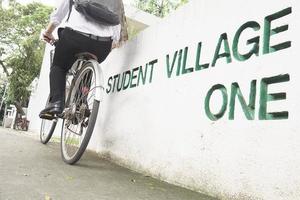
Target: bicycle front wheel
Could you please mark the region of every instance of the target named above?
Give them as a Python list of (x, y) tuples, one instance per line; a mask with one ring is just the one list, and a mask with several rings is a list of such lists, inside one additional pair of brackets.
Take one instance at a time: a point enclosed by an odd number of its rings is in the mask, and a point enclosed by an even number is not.
[[(44, 119), (42, 119), (40, 130), (40, 139), (41, 143), (46, 144), (48, 143), (52, 136), (55, 129), (57, 123), (57, 119), (50, 120)], [(47, 100), (47, 104), (49, 102), (50, 96), (49, 96)]]
[(55, 129), (57, 123), (57, 119), (50, 120), (42, 119), (42, 121), (40, 131), (40, 139), (41, 143), (46, 144), (48, 143), (52, 136)]
[(75, 77), (73, 84), (69, 93), (69, 98), (67, 107), (63, 123), (61, 139), (61, 151), (62, 157), (65, 162), (69, 164), (74, 164), (80, 159), (84, 152), (88, 144), (92, 134), (98, 113), (99, 106), (100, 102), (95, 99), (96, 89), (97, 89), (96, 80), (96, 74), (92, 63), (87, 62), (81, 69)]

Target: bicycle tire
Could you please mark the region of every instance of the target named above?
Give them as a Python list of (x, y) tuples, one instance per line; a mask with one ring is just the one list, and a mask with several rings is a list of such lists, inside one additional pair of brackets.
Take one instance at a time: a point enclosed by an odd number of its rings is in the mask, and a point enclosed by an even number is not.
[[(47, 144), (51, 138), (53, 134), (57, 123), (57, 119), (50, 120), (42, 119), (40, 130), (40, 140), (42, 144)], [(46, 123), (50, 123), (49, 124), (48, 128), (49, 127), (46, 131), (46, 135), (44, 132), (44, 130), (43, 132)], [(47, 100), (47, 104), (49, 102), (50, 96), (49, 96)]]
[[(42, 119), (40, 131), (40, 140), (42, 144), (47, 144), (51, 138), (54, 132), (57, 122), (57, 120), (56, 119), (49, 121), (51, 120)], [(44, 135), (43, 132), (43, 128), (45, 125), (45, 123), (52, 123), (49, 130), (45, 132), (48, 133)]]
[[(62, 124), (61, 141), (61, 153), (63, 161), (68, 164), (72, 165), (74, 164), (81, 158), (87, 147), (94, 129), (98, 113), (100, 102), (97, 100), (93, 99), (93, 103), (92, 110), (88, 118), (88, 125), (86, 129), (85, 134), (82, 139), (82, 141), (75, 153), (71, 156), (68, 155), (68, 153), (66, 141), (66, 135), (67, 133), (65, 131), (66, 127), (66, 119), (64, 119)], [(87, 68), (91, 69), (95, 75), (96, 76), (93, 64), (87, 62), (87, 64), (81, 68), (75, 78), (74, 82), (78, 81), (81, 77), (84, 72)], [(71, 90), (69, 92), (70, 95), (76, 96), (76, 91), (77, 87), (75, 83), (72, 86)], [(74, 97), (69, 97), (70, 100)], [(80, 85), (78, 82), (78, 87), (80, 87)], [(72, 143), (69, 145), (72, 146)], [(70, 101), (67, 103), (71, 103)], [(75, 143), (77, 142), (76, 140)]]

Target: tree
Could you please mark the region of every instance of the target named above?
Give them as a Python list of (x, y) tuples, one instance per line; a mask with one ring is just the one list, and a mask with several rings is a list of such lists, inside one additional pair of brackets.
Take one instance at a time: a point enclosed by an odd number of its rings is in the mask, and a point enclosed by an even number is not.
[(188, 0), (136, 0), (135, 2), (135, 6), (138, 8), (147, 12), (155, 15), (159, 17), (163, 17), (167, 15), (169, 12), (176, 9), (180, 6), (188, 2)]
[(0, 7), (0, 65), (5, 73), (9, 83), (8, 94), (7, 100), (15, 105), (19, 112), (23, 114), (22, 106), (27, 104), (30, 93), (29, 87), (34, 78), (38, 76), (41, 64), (45, 45), (39, 41), (39, 36), (42, 28), (44, 28), (47, 24), (52, 8), (39, 3), (33, 3), (25, 5), (22, 5), (14, 1), (10, 1), (10, 6), (6, 9)]
[(2, 105), (3, 105), (6, 94), (7, 86), (7, 81), (5, 77), (1, 74), (0, 75), (0, 110), (2, 109)]

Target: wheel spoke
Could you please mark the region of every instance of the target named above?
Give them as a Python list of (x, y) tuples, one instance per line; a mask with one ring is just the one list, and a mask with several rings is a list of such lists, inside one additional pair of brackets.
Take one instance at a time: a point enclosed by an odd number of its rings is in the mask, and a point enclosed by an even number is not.
[[(90, 137), (92, 128), (88, 128), (91, 126), (93, 127), (95, 120), (91, 120), (90, 117), (95, 117), (93, 108), (96, 95), (96, 82), (95, 73), (92, 66), (84, 66), (75, 78), (76, 78), (75, 82), (70, 91), (69, 104), (68, 104), (70, 109), (68, 114), (64, 122), (62, 137), (62, 154), (66, 162), (70, 163), (74, 163), (79, 159), (86, 147)], [(96, 104), (98, 109), (99, 104), (100, 103)], [(87, 137), (88, 135), (88, 139), (84, 139)]]

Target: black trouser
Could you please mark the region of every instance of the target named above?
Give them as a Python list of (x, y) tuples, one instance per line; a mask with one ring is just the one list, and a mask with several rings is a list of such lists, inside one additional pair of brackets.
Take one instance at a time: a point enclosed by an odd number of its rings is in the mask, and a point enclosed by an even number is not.
[(112, 41), (98, 41), (90, 38), (74, 31), (70, 29), (66, 28), (59, 34), (59, 41), (56, 46), (55, 51), (53, 62), (50, 72), (50, 102), (54, 102), (63, 99), (65, 92), (66, 74), (76, 60), (75, 55), (79, 53), (86, 52), (92, 53), (98, 57), (98, 61), (99, 63), (103, 62), (110, 52), (111, 50)]

